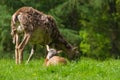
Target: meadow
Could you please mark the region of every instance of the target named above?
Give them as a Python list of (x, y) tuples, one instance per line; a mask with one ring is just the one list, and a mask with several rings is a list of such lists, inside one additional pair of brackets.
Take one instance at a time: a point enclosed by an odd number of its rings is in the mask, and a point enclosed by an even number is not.
[(0, 80), (119, 80), (120, 78), (120, 60), (110, 59), (103, 61), (98, 61), (93, 59), (85, 58), (81, 58), (80, 60), (76, 62), (77, 61), (68, 62), (68, 64), (67, 65), (59, 66), (61, 65), (55, 66), (46, 67), (43, 65), (44, 59), (36, 60), (31, 60), (29, 64), (25, 64), (25, 62), (19, 65), (16, 65), (13, 59), (0, 59)]

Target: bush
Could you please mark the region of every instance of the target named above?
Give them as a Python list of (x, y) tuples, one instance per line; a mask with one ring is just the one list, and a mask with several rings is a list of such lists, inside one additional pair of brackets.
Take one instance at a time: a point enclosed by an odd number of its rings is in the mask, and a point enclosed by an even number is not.
[(109, 51), (111, 47), (110, 46), (110, 42), (109, 38), (107, 38), (104, 34), (94, 33), (96, 32), (91, 32), (84, 30), (82, 31), (80, 31), (80, 35), (82, 39), (81, 43), (80, 44), (80, 48), (83, 54), (84, 55), (89, 56), (93, 56), (97, 58), (100, 57), (100, 58), (104, 58), (109, 56)]
[(13, 48), (12, 45), (13, 47), (12, 40), (10, 33), (10, 23), (11, 21), (10, 20), (11, 16), (8, 12), (6, 6), (0, 5), (0, 11), (1, 9), (0, 16), (0, 20), (1, 18), (0, 23), (0, 42), (1, 50), (6, 51), (8, 51), (12, 49)]
[(78, 32), (74, 30), (62, 28), (60, 30), (61, 33), (68, 42), (75, 46), (79, 46), (81, 39)]

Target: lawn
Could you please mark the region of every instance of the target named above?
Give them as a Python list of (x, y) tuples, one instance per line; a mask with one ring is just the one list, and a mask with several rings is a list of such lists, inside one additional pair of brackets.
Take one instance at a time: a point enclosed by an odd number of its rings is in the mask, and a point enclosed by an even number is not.
[(97, 61), (92, 59), (86, 58), (81, 58), (78, 62), (72, 61), (74, 62), (68, 62), (68, 64), (63, 66), (55, 66), (47, 67), (43, 66), (44, 59), (36, 60), (31, 60), (29, 64), (25, 64), (25, 62), (19, 65), (16, 65), (12, 59), (0, 59), (0, 80), (119, 80), (120, 78), (120, 60), (108, 59), (110, 60), (101, 61)]

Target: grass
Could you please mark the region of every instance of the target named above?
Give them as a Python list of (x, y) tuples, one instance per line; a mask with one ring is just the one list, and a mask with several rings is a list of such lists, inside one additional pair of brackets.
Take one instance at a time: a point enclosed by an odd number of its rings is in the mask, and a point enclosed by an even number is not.
[(43, 66), (43, 64), (44, 60), (42, 59), (38, 60), (34, 60), (30, 61), (30, 63), (26, 65), (24, 61), (21, 65), (16, 65), (14, 62), (14, 60), (8, 59), (1, 59), (0, 62), (0, 80), (119, 80), (120, 78), (120, 60), (108, 59), (110, 60), (102, 61), (98, 61), (91, 59), (86, 58), (82, 58), (78, 62), (72, 61), (74, 62), (68, 62), (68, 64), (63, 66), (55, 66), (47, 67)]

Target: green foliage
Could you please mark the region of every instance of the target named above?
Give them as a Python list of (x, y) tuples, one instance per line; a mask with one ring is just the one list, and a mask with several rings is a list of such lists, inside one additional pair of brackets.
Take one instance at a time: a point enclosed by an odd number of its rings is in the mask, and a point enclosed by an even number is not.
[[(76, 46), (80, 45), (81, 52), (85, 55), (89, 56), (102, 57), (106, 57), (110, 55), (115, 55), (119, 56), (120, 54), (120, 35), (119, 37), (120, 31), (120, 0), (39, 0), (41, 1), (35, 0), (32, 1), (28, 0), (1, 0), (0, 7), (1, 12), (0, 13), (0, 50), (7, 51), (13, 51), (14, 45), (13, 47), (12, 40), (12, 39), (10, 35), (10, 23), (11, 15), (18, 9), (23, 6), (30, 6), (43, 12), (51, 15), (54, 17), (57, 23), (59, 29), (61, 33), (68, 41), (69, 42)], [(39, 45), (38, 47), (38, 51), (40, 51), (44, 53), (41, 47)], [(30, 51), (30, 47), (29, 47), (25, 49)], [(81, 40), (82, 37), (82, 42)], [(80, 31), (80, 35), (79, 33)]]
[(12, 45), (11, 41), (12, 43), (10, 32), (10, 21), (11, 15), (9, 14), (8, 13), (6, 6), (2, 6), (0, 5), (1, 12), (0, 13), (0, 20), (1, 18), (0, 23), (0, 31), (1, 29), (0, 34), (0, 42), (1, 50), (6, 51), (10, 51), (12, 49)]
[(111, 47), (110, 46), (110, 42), (109, 38), (108, 38), (102, 34), (91, 32), (87, 31), (83, 30), (85, 31), (80, 31), (80, 35), (82, 39), (81, 43), (80, 44), (80, 48), (84, 55), (91, 56), (93, 56), (97, 58), (102, 57), (100, 58), (105, 58), (109, 56), (109, 51)]
[(81, 39), (78, 33), (74, 30), (62, 28), (60, 30), (61, 34), (66, 38), (64, 39), (68, 39), (66, 40), (71, 43), (73, 45), (78, 46), (79, 42), (80, 44)]
[(60, 5), (55, 8), (51, 9), (50, 14), (54, 16), (56, 19), (58, 23), (59, 27), (63, 27), (76, 30), (77, 32), (80, 28), (79, 21), (80, 18), (79, 13), (80, 15), (79, 7), (80, 9), (79, 5), (79, 3), (80, 5), (79, 0), (69, 0)]
[(119, 73), (120, 75), (120, 68), (119, 63), (120, 65), (120, 60), (114, 60), (112, 59), (104, 61), (97, 61), (90, 59), (82, 58), (80, 61), (76, 62), (68, 62), (68, 64), (64, 66), (55, 66), (47, 67), (43, 66), (44, 59), (38, 60), (34, 60), (32, 61), (28, 64), (27, 65), (24, 63), (20, 65), (16, 65), (14, 61), (14, 60), (5, 59), (1, 59), (0, 62), (1, 66), (0, 64), (0, 79), (3, 80), (81, 80), (109, 80), (119, 80), (120, 78)]
[(107, 1), (101, 0), (91, 0), (87, 2), (84, 2), (84, 5), (81, 6), (81, 14), (80, 12), (81, 17), (80, 22), (82, 26), (81, 30), (80, 31), (80, 35), (83, 39), (80, 44), (81, 49), (84, 55), (91, 56), (93, 55), (97, 57), (101, 57), (103, 58), (112, 54), (113, 55), (120, 55), (119, 53), (120, 51), (120, 47), (118, 46), (120, 43), (120, 36), (118, 35), (120, 32), (119, 21), (120, 17), (119, 16), (119, 12), (117, 8), (119, 8), (119, 1), (111, 0), (105, 0)]

